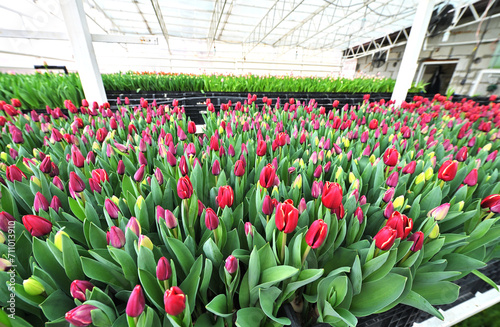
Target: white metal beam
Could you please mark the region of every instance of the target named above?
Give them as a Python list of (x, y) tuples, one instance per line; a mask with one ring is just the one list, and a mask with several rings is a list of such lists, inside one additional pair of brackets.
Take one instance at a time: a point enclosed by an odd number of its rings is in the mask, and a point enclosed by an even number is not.
[(216, 0), (214, 6), (214, 10), (213, 12), (209, 30), (208, 41), (208, 46), (206, 50), (211, 51), (212, 46), (217, 36), (218, 29), (223, 15), (225, 7), (227, 3), (227, 0)]
[(158, 0), (151, 0), (152, 5), (159, 24), (163, 35), (165, 39), (167, 44), (167, 48), (170, 55), (172, 54), (171, 51), (169, 44), (169, 37), (168, 33), (163, 17), (160, 6), (158, 2)]
[(70, 41), (73, 47), (73, 51), (86, 99), (90, 101), (96, 101), (99, 103), (107, 102), (107, 99), (97, 61), (92, 43), (91, 36), (89, 32), (84, 9), (81, 0), (68, 0), (60, 2), (62, 12)]
[(421, 0), (416, 12), (407, 45), (406, 45), (405, 50), (397, 77), (396, 82), (392, 96), (392, 100), (395, 100), (396, 105), (400, 105), (405, 99), (415, 74), (418, 65), (417, 61), (424, 41), (429, 23), (433, 10), (435, 0)]

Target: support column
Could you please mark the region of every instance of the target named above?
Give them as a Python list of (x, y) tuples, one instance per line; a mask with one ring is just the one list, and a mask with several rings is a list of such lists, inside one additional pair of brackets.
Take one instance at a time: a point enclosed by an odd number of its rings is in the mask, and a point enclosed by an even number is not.
[(420, 0), (413, 23), (408, 41), (406, 45), (402, 61), (398, 73), (396, 82), (392, 96), (392, 100), (395, 100), (396, 105), (400, 105), (406, 98), (409, 89), (413, 80), (418, 64), (418, 59), (427, 30), (434, 6), (435, 0)]
[(83, 6), (82, 0), (60, 0), (61, 9), (67, 30), (68, 36), (72, 45), (74, 56), (76, 62), (84, 93), (86, 98), (89, 102), (96, 101), (101, 104), (108, 101), (107, 99), (92, 43), (92, 39), (89, 31)]

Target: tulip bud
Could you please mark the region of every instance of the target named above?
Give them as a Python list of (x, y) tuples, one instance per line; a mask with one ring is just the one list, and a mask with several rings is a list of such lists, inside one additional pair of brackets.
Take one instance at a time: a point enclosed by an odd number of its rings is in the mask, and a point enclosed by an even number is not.
[(191, 182), (188, 176), (185, 176), (180, 178), (177, 184), (177, 192), (178, 196), (182, 199), (188, 199), (192, 196), (193, 192), (193, 187)]
[(228, 256), (225, 262), (225, 268), (229, 274), (233, 274), (237, 271), (238, 267), (238, 259), (236, 259), (233, 255), (229, 255), (231, 256)]
[(398, 197), (394, 200), (393, 204), (394, 206), (394, 208), (398, 209), (402, 207), (404, 203), (404, 196), (402, 195)]
[(109, 230), (106, 235), (107, 244), (119, 249), (123, 247), (124, 246), (126, 241), (124, 232), (119, 228), (115, 226), (111, 226), (110, 232)]
[(389, 175), (389, 176), (386, 181), (386, 184), (390, 187), (396, 187), (398, 183), (399, 175), (398, 171), (397, 170), (393, 172)]
[(144, 294), (140, 285), (136, 285), (133, 290), (128, 300), (126, 308), (126, 312), (127, 316), (132, 317), (137, 317), (141, 315), (145, 308), (145, 299)]
[(469, 186), (474, 186), (477, 184), (478, 178), (478, 171), (475, 167), (465, 178), (464, 180), (464, 184), (466, 184)]
[(75, 192), (82, 192), (84, 189), (85, 191), (85, 184), (81, 178), (74, 172), (70, 172), (69, 184), (71, 189)]
[(223, 209), (227, 206), (230, 207), (233, 205), (234, 195), (232, 188), (228, 185), (224, 186), (221, 186), (218, 191), (218, 195), (216, 198), (216, 200), (220, 208)]
[(458, 163), (454, 161), (448, 160), (443, 163), (443, 164), (440, 168), (438, 174), (438, 178), (444, 181), (450, 181), (454, 179), (456, 175), (458, 167)]
[(70, 288), (70, 292), (73, 298), (80, 300), (81, 302), (85, 302), (87, 300), (86, 296), (86, 292), (87, 290), (91, 291), (94, 287), (94, 285), (87, 281), (83, 280), (74, 280), (71, 284)]
[(424, 234), (420, 231), (418, 231), (410, 236), (409, 238), (408, 236), (408, 241), (410, 241), (414, 242), (414, 243), (410, 249), (411, 251), (416, 252), (422, 249), (423, 245), (424, 238)]
[(373, 238), (375, 240), (375, 244), (377, 248), (384, 251), (389, 250), (392, 246), (393, 245), (397, 235), (397, 231), (392, 228), (388, 226), (384, 226)]
[(429, 233), (429, 238), (432, 239), (436, 239), (439, 235), (440, 234), (439, 231), (439, 225), (437, 224), (436, 223), (432, 230), (430, 234)]
[(264, 215), (270, 215), (272, 214), (274, 210), (274, 206), (272, 202), (272, 198), (268, 195), (266, 195), (263, 200), (262, 211)]
[(65, 232), (63, 230), (59, 230), (54, 237), (54, 244), (62, 253), (63, 249), (62, 240), (63, 236), (69, 238), (69, 235)]
[(249, 236), (253, 236), (253, 227), (251, 223), (250, 222), (246, 222), (244, 226), (245, 234), (246, 236), (251, 235)]
[(212, 208), (208, 207), (207, 209), (206, 207), (205, 218), (205, 222), (207, 229), (211, 230), (215, 230), (218, 227), (219, 223), (219, 219), (217, 215)]
[(315, 249), (321, 246), (326, 238), (328, 234), (328, 225), (321, 219), (314, 221), (311, 225), (305, 236), (305, 240), (308, 245), (312, 248)]
[(134, 180), (137, 182), (141, 182), (143, 179), (145, 173), (145, 169), (146, 165), (144, 164), (142, 164), (139, 168), (134, 175)]
[(135, 234), (139, 237), (141, 233), (141, 227), (136, 217), (131, 217), (126, 226), (126, 229), (129, 229)]
[(110, 199), (106, 199), (105, 202), (104, 206), (110, 218), (115, 219), (117, 219), (120, 211), (117, 205)]
[(383, 213), (385, 218), (387, 219), (391, 217), (391, 216), (394, 211), (394, 206), (392, 201), (389, 201), (386, 207), (385, 208)]
[(165, 312), (170, 315), (176, 316), (183, 312), (186, 306), (186, 298), (183, 292), (178, 286), (173, 286), (165, 292), (164, 297)]
[[(419, 174), (415, 180), (415, 184), (417, 185), (425, 181), (426, 179), (426, 173), (423, 172)], [(431, 170), (431, 175), (432, 173), (432, 168)]]
[(140, 235), (138, 241), (138, 248), (145, 247), (151, 250), (153, 250), (153, 244), (149, 237), (144, 235)]
[(34, 215), (25, 215), (22, 219), (23, 224), (28, 231), (29, 231), (32, 236), (37, 237), (49, 234), (52, 229), (52, 223), (48, 220), (42, 217)]
[(0, 271), (7, 272), (11, 270), (12, 266), (11, 262), (9, 260), (2, 258), (0, 258)]
[(218, 176), (220, 174), (221, 170), (220, 163), (218, 159), (216, 159), (213, 164), (212, 166), (212, 170), (211, 170), (213, 175)]
[(328, 208), (332, 210), (339, 207), (340, 206), (342, 202), (343, 192), (341, 186), (337, 183), (325, 182), (323, 187), (322, 198), (322, 202), (325, 207)]
[(427, 215), (429, 217), (433, 217), (435, 221), (439, 221), (443, 220), (446, 216), (448, 212), (450, 207), (450, 203), (445, 203), (429, 211)]
[(125, 172), (125, 168), (124, 164), (122, 160), (119, 160), (117, 167), (117, 172), (119, 175), (123, 175)]
[(279, 203), (276, 209), (275, 221), (277, 228), (285, 233), (290, 233), (294, 231), (297, 225), (299, 212), (292, 204), (286, 201), (283, 203)]
[(92, 324), (92, 318), (91, 311), (99, 309), (93, 305), (85, 304), (77, 307), (69, 311), (65, 315), (65, 319), (71, 324), (75, 326), (87, 326)]
[(299, 211), (299, 215), (303, 213), (307, 208), (307, 204), (306, 203), (305, 198), (302, 198), (299, 203), (298, 209)]
[(26, 293), (30, 295), (35, 296), (40, 295), (45, 292), (45, 290), (42, 284), (37, 280), (32, 277), (31, 277), (26, 280), (23, 281), (23, 286)]
[(357, 208), (354, 213), (354, 215), (358, 220), (360, 225), (361, 223), (362, 225), (364, 218), (364, 214), (361, 207), (357, 207)]
[(159, 281), (162, 281), (170, 279), (172, 272), (171, 266), (169, 262), (165, 257), (161, 257), (158, 262), (156, 270), (156, 276)]
[(387, 203), (392, 200), (392, 199), (394, 195), (395, 191), (396, 190), (392, 187), (385, 192), (383, 197), (383, 201)]

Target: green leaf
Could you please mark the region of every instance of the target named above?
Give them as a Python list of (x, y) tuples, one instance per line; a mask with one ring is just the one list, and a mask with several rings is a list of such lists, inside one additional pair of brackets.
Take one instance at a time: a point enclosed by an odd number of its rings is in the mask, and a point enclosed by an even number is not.
[(142, 269), (138, 269), (138, 274), (140, 281), (145, 293), (152, 303), (160, 310), (164, 310), (163, 295), (162, 290), (158, 284), (158, 279), (148, 271)]
[(180, 286), (180, 287), (187, 296), (189, 303), (189, 308), (191, 308), (191, 313), (196, 309), (195, 306), (199, 284), (200, 284), (200, 278), (203, 266), (203, 256), (199, 256), (198, 258), (191, 267), (190, 272)]
[(138, 278), (137, 268), (135, 263), (131, 256), (124, 250), (115, 248), (111, 246), (108, 246), (108, 251), (115, 261), (119, 263), (122, 268), (125, 278), (129, 281), (131, 286), (136, 286)]
[(420, 310), (424, 311), (437, 317), (442, 320), (444, 320), (444, 318), (442, 314), (436, 309), (423, 297), (419, 294), (413, 291), (410, 291), (407, 296), (403, 299), (401, 303), (407, 305), (414, 307)]
[(441, 188), (437, 186), (424, 197), (420, 203), (420, 205), (421, 209), (425, 212), (427, 212), (434, 208), (438, 207), (441, 203), (442, 199), (442, 195)]
[(301, 271), (298, 277), (297, 281), (291, 283), (287, 285), (287, 286), (284, 293), (288, 294), (296, 290), (301, 287), (313, 282), (322, 276), (324, 272), (324, 269), (307, 269), (302, 271)]
[(470, 271), (482, 268), (487, 265), (483, 262), (463, 254), (455, 253), (450, 253), (442, 257), (447, 260), (448, 264), (446, 269), (450, 271)]
[(218, 294), (206, 307), (206, 309), (211, 312), (218, 316), (223, 317), (228, 317), (232, 315), (234, 313), (230, 312), (228, 314), (227, 303), (227, 299), (225, 294)]
[(265, 316), (265, 314), (260, 308), (252, 307), (246, 307), (248, 308), (243, 308), (237, 311), (237, 315), (236, 324), (237, 327), (259, 327), (261, 324), (261, 322)]
[(299, 272), (299, 269), (289, 266), (284, 265), (282, 266), (278, 266), (269, 268), (263, 271), (260, 280), (260, 284), (256, 287), (262, 288), (266, 288), (271, 286), (279, 282), (289, 278), (295, 275)]
[(290, 325), (291, 323), (290, 319), (286, 318), (279, 318), (275, 317), (273, 313), (274, 309), (274, 305), (276, 300), (281, 293), (280, 288), (272, 287), (268, 289), (259, 289), (259, 298), (261, 307), (265, 314), (271, 319), (279, 324), (286, 325)]
[(64, 317), (65, 313), (69, 311), (74, 308), (74, 301), (69, 297), (61, 290), (57, 290), (50, 294), (40, 305), (41, 309), (48, 320), (55, 320), (59, 318)]
[(166, 239), (169, 246), (172, 250), (175, 257), (179, 262), (183, 271), (187, 275), (190, 271), (194, 263), (194, 258), (192, 254), (186, 246), (186, 245), (179, 240), (170, 237)]
[(62, 247), (63, 251), (62, 251), (64, 266), (66, 273), (70, 280), (77, 280), (86, 279), (83, 271), (80, 257), (76, 247), (72, 240), (68, 237), (63, 235), (62, 238)]
[(404, 290), (407, 278), (393, 273), (389, 273), (382, 279), (375, 281), (363, 283), (361, 291), (359, 294), (353, 297), (350, 309), (351, 313), (358, 317), (366, 316), (372, 314), (389, 305), (394, 301), (397, 300)]
[(115, 270), (116, 269), (109, 268), (109, 266), (105, 264), (86, 257), (82, 257), (82, 262), (83, 268), (85, 275), (89, 277), (105, 283), (110, 284), (122, 289), (124, 288), (128, 288), (130, 284), (128, 280), (126, 280), (122, 273)]
[(413, 291), (414, 291), (426, 299), (430, 304), (435, 305), (447, 304), (452, 303), (458, 299), (459, 291), (460, 287), (452, 282), (444, 281), (433, 283), (424, 283), (414, 284)]

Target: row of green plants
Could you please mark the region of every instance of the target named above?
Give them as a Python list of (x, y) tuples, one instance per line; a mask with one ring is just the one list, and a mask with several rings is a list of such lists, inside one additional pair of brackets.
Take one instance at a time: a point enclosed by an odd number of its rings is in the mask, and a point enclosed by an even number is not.
[(22, 103), (16, 98), (9, 104), (0, 101), (0, 206), (0, 322), (7, 326), (168, 326), (286, 326), (296, 319), (304, 327), (324, 322), (334, 326), (356, 326), (359, 318), (388, 310), (402, 303), (443, 318), (433, 305), (452, 303), (458, 298), (459, 286), (453, 282), (472, 273), (497, 286), (478, 270), (500, 256), (500, 157), (500, 104), (480, 106), (472, 102), (452, 102), (442, 95), (429, 100), (420, 97), (397, 108), (390, 102), (370, 102), (368, 95), (361, 105), (339, 107), (337, 100), (328, 108), (292, 99), (281, 102), (249, 95), (246, 103), (226, 103), (218, 111), (208, 98), (204, 129), (200, 131), (177, 104), (155, 106), (142, 99), (140, 106), (124, 106), (114, 112), (105, 104), (96, 108), (84, 101), (80, 109), (67, 101), (68, 115), (49, 108), (47, 113), (21, 113)]
[[(149, 92), (289, 92), (323, 92), (332, 93), (345, 92), (349, 93), (370, 92), (392, 92), (395, 83), (393, 79), (369, 77), (351, 79), (336, 77), (259, 76), (255, 75), (203, 75), (163, 73), (148, 73), (129, 72), (125, 73), (102, 74), (105, 90), (110, 91)], [(75, 103), (79, 104), (84, 97), (84, 95), (78, 74), (72, 73), (68, 75), (51, 73), (21, 74), (12, 74), (0, 73), (0, 98), (5, 99), (18, 98), (27, 109), (43, 109), (47, 105), (53, 108), (63, 106), (63, 99), (68, 99)], [(422, 92), (425, 85), (421, 83), (413, 87), (409, 92)]]

